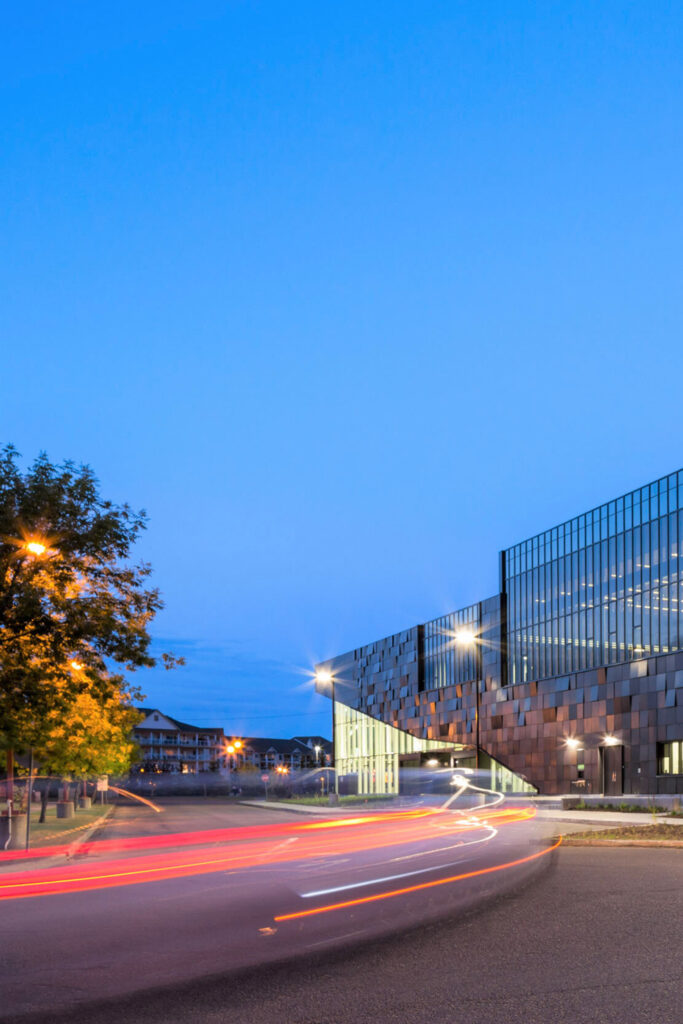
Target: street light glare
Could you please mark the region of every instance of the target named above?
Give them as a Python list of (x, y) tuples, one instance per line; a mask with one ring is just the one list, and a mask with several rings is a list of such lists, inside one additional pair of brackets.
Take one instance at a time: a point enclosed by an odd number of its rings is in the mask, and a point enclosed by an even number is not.
[(476, 639), (475, 633), (468, 629), (462, 629), (455, 633), (455, 639), (458, 644), (465, 645), (473, 644)]
[(332, 674), (329, 670), (325, 669), (319, 669), (316, 673), (316, 682), (323, 684), (330, 684), (332, 681)]
[(47, 550), (47, 546), (39, 541), (30, 541), (25, 544), (25, 550), (31, 554), (38, 556), (43, 555)]
[(575, 737), (567, 737), (565, 740), (566, 746), (572, 749), (577, 749), (579, 745), (579, 740)]

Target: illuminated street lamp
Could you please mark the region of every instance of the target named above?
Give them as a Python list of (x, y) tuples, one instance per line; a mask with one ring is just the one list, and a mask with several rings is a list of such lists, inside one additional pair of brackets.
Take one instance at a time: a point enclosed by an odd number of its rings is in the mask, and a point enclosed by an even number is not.
[(336, 751), (336, 720), (335, 697), (335, 678), (333, 674), (330, 670), (324, 668), (316, 669), (315, 678), (317, 683), (325, 687), (329, 686), (331, 695), (333, 715), (332, 744), (332, 755), (334, 767), (334, 777), (335, 795), (338, 795), (338, 777)]
[(38, 541), (33, 540), (26, 543), (24, 547), (27, 552), (35, 556), (40, 557), (48, 550), (46, 545)]
[[(475, 692), (475, 767), (478, 771), (479, 765), (480, 733), (480, 711), (479, 666), (475, 664), (475, 672), (476, 678), (474, 682)], [(465, 627), (458, 630), (454, 636), (454, 640), (457, 645), (464, 647), (470, 647), (474, 648), (477, 641), (477, 635), (470, 629)]]

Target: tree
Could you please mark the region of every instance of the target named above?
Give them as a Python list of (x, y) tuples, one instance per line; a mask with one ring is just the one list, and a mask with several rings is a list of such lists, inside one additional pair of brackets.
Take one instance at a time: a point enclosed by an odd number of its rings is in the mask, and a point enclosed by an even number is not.
[(48, 716), (44, 735), (39, 740), (34, 753), (41, 766), (41, 774), (48, 776), (43, 785), (41, 820), (44, 820), (50, 785), (49, 776), (72, 776), (81, 780), (97, 775), (123, 775), (128, 771), (137, 749), (131, 738), (132, 730), (144, 716), (128, 703), (124, 679), (119, 678), (120, 689), (107, 699), (98, 701), (88, 692), (79, 693), (65, 710), (53, 710)]
[[(89, 467), (68, 461), (55, 466), (43, 452), (23, 474), (18, 465), (19, 453), (10, 444), (0, 451), (0, 746), (8, 750), (45, 744), (55, 727), (55, 716), (77, 716), (91, 700), (104, 713), (111, 714), (114, 706), (127, 708), (139, 694), (109, 670), (112, 663), (133, 670), (157, 664), (150, 651), (149, 623), (163, 605), (157, 589), (146, 585), (152, 570), (148, 564), (130, 562), (131, 549), (148, 521), (145, 512), (136, 512), (127, 504), (117, 505), (101, 497), (97, 478)], [(183, 662), (165, 653), (162, 658), (167, 668)]]

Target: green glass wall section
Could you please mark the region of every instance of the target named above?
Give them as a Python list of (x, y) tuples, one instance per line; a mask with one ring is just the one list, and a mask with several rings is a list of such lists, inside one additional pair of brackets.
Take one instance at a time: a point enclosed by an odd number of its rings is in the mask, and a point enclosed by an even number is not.
[(508, 683), (517, 683), (606, 665), (655, 654), (665, 654), (683, 647), (683, 565), (679, 569), (683, 539), (683, 474), (681, 470), (504, 551), (504, 586), (507, 598)]
[[(345, 705), (335, 702), (335, 735), (337, 771), (340, 778), (352, 776), (357, 778), (358, 795), (390, 795), (399, 793), (399, 767), (401, 755), (451, 749), (457, 751), (469, 750), (474, 761), (474, 750), (458, 744), (419, 738), (375, 719)], [(536, 789), (482, 750), (480, 754), (480, 768), (485, 772), (490, 772), (490, 779), (485, 777), (475, 783), (499, 792), (536, 794)]]
[(339, 702), (335, 702), (335, 754), (338, 777), (356, 776), (359, 795), (394, 794), (399, 793), (399, 756), (404, 754), (456, 747), (446, 742), (419, 738), (368, 716)]
[(476, 604), (425, 623), (423, 627), (423, 647), (424, 689), (439, 688), (472, 680), (478, 677), (477, 644), (459, 644), (456, 639), (459, 630), (468, 630), (478, 636), (481, 627), (480, 606)]
[(490, 772), (490, 781), (484, 782), (483, 780), (478, 784), (487, 786), (495, 792), (533, 795), (538, 793), (537, 788), (527, 782), (520, 776), (482, 750), (479, 757), (479, 767), (482, 771)]
[(673, 741), (663, 743), (658, 746), (658, 774), (669, 775), (683, 775), (683, 741)]

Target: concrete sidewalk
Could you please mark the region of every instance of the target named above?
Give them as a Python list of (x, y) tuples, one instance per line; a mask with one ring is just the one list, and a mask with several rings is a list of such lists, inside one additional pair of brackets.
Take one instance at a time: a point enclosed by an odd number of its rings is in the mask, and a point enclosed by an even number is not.
[(300, 804), (293, 801), (239, 800), (239, 804), (246, 806), (257, 807), (270, 810), (280, 810), (285, 812), (324, 816), (343, 814), (352, 814), (356, 815), (360, 812), (365, 813), (368, 808), (365, 804), (352, 807), (345, 805), (316, 805)]
[[(682, 828), (681, 836), (683, 839), (683, 818), (654, 815), (650, 812), (596, 811), (578, 810), (577, 811), (548, 808), (536, 804), (539, 820), (561, 824), (578, 829), (587, 825), (597, 828), (606, 828), (612, 826), (631, 826), (664, 823), (678, 825)], [(333, 816), (341, 814), (356, 816), (366, 813), (374, 807), (372, 804), (351, 806), (345, 805), (315, 805), (299, 804), (293, 801), (240, 800), (240, 804), (267, 809), (277, 809), (296, 814), (319, 816)], [(379, 811), (388, 805), (381, 805), (373, 809)]]
[(569, 810), (546, 809), (541, 807), (538, 810), (538, 819), (545, 821), (559, 822), (570, 825), (586, 825), (604, 828), (611, 826), (626, 826), (647, 825), (663, 823), (677, 825), (682, 828), (681, 837), (683, 839), (683, 817), (669, 817), (664, 814), (641, 813), (637, 812)]

